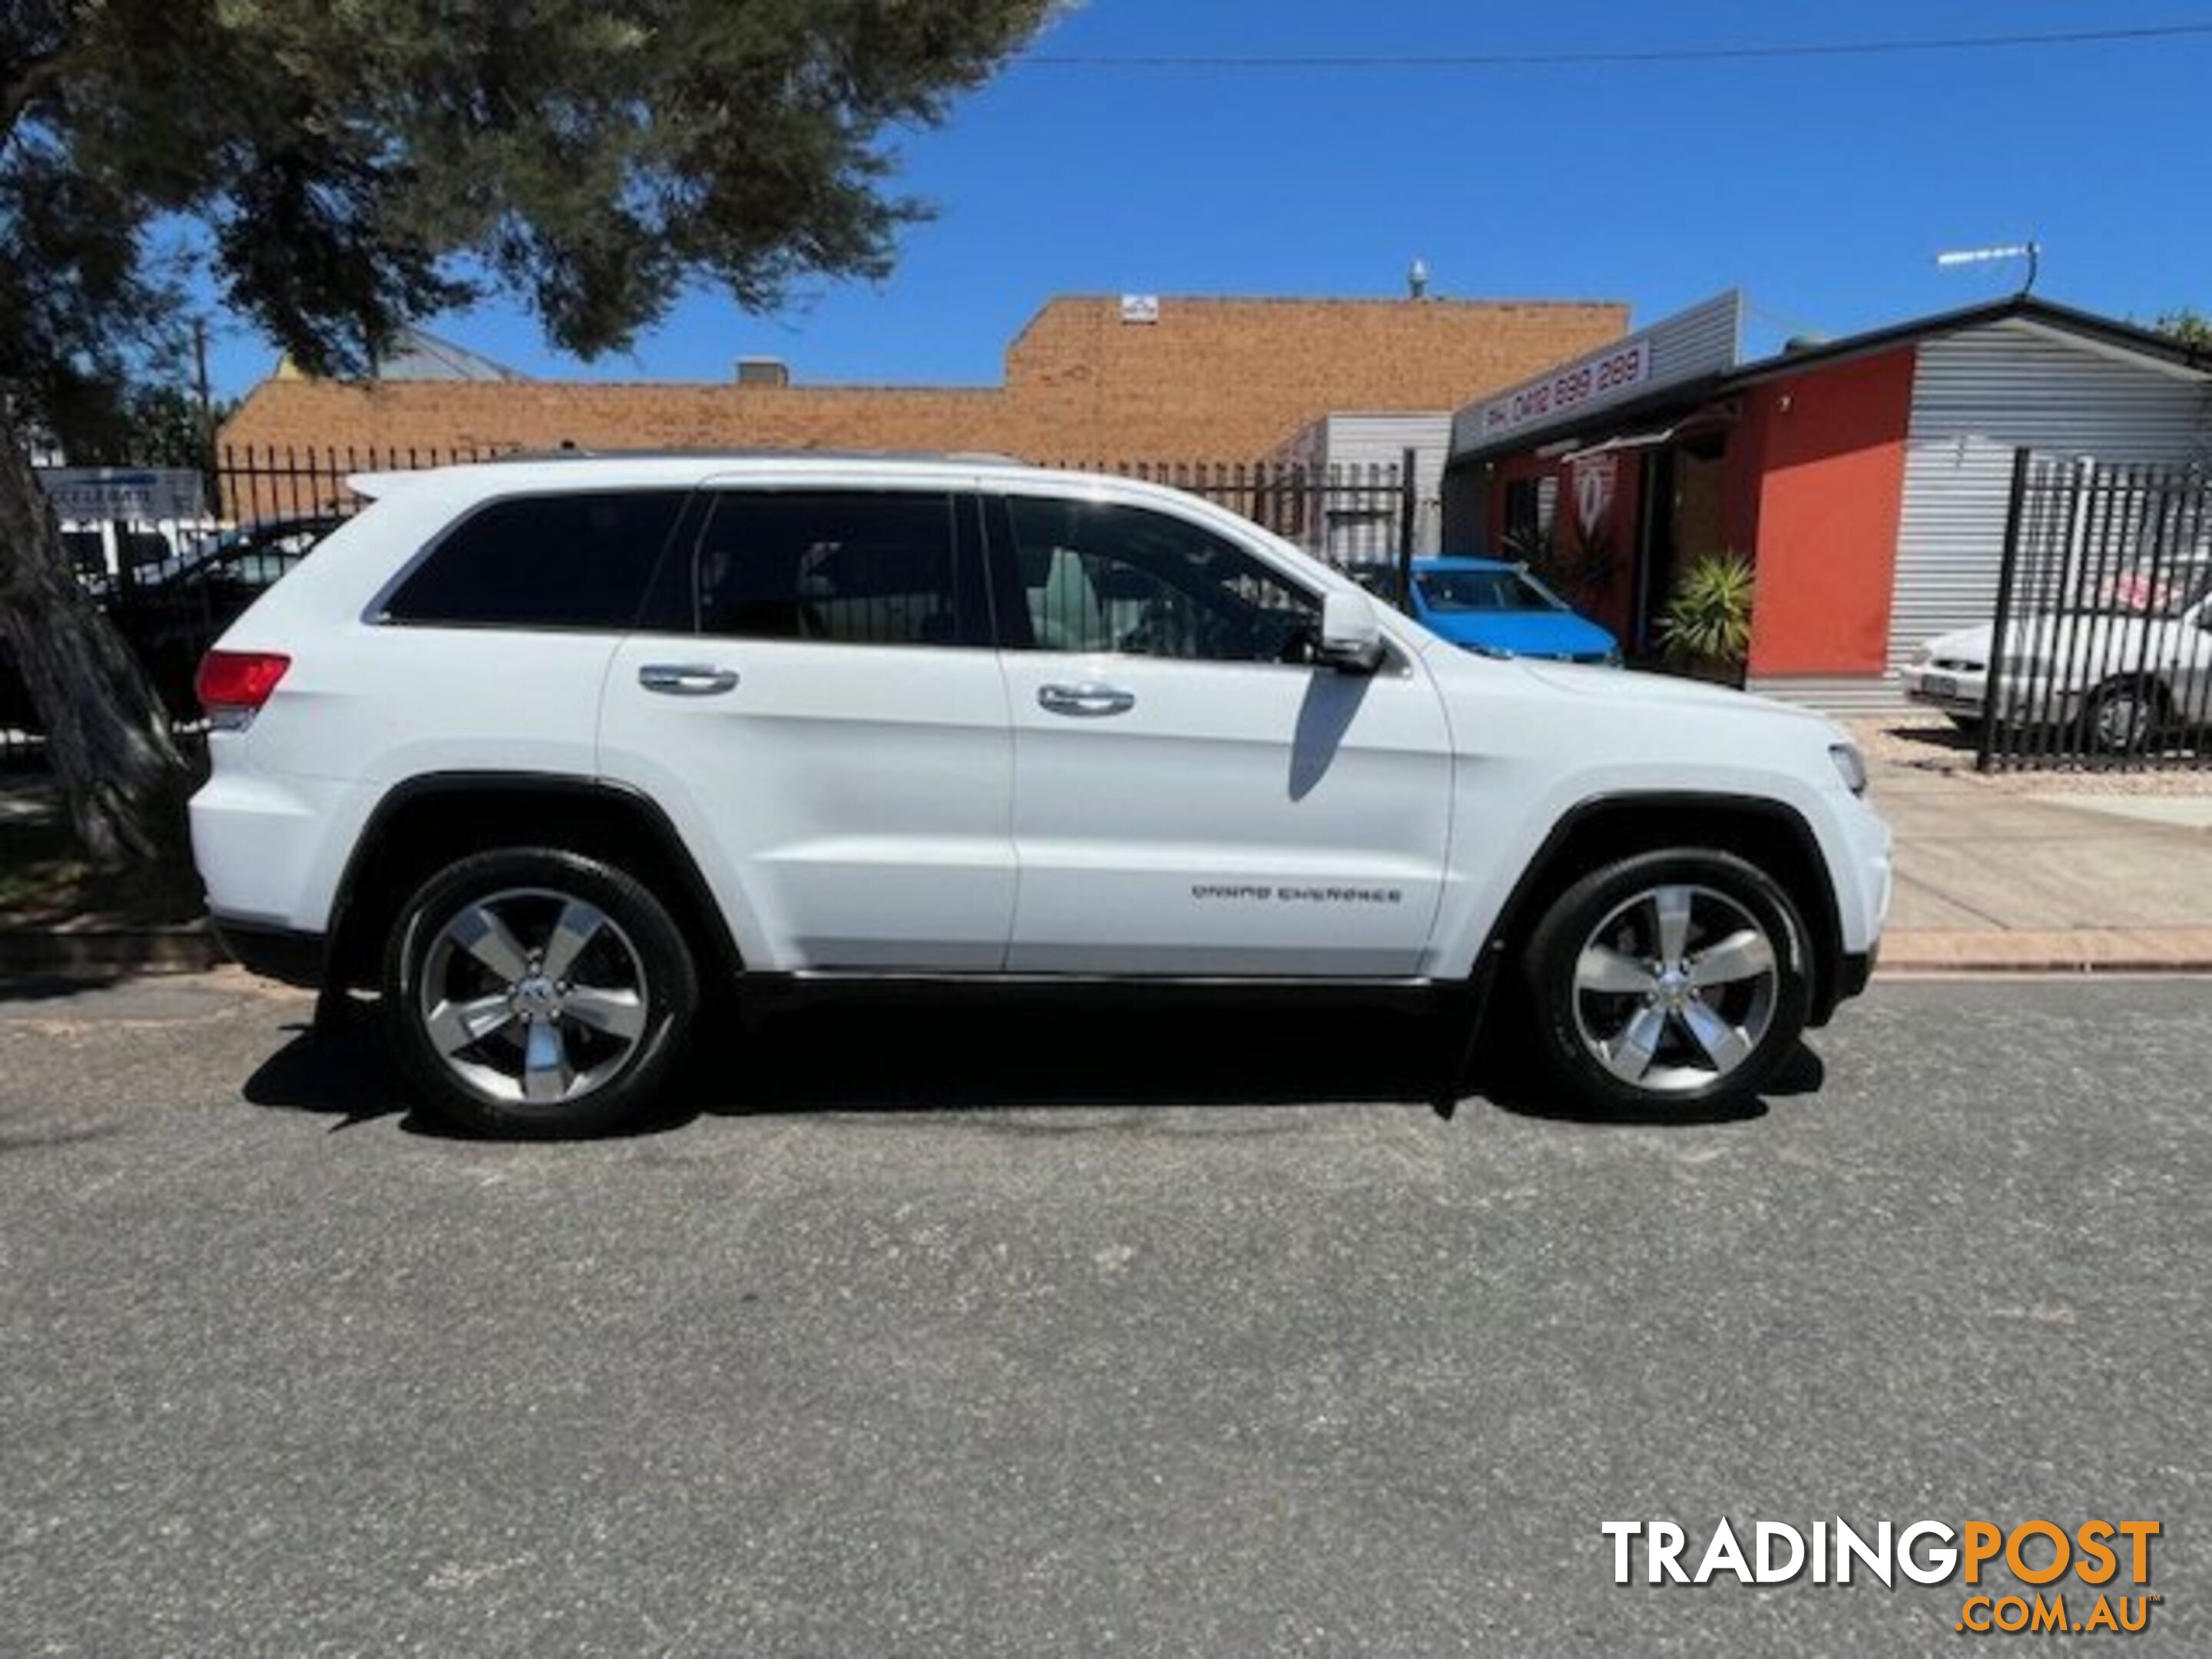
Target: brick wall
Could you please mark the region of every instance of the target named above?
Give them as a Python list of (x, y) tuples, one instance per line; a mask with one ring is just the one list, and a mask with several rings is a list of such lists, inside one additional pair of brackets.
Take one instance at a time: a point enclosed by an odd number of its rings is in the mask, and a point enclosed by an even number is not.
[(738, 386), (733, 383), (486, 382), (390, 381), (362, 386), (290, 378), (269, 380), (251, 392), (221, 434), (225, 444), (308, 447), (731, 447), (990, 450), (1033, 460), (1254, 460), (1318, 415), (1331, 410), (1370, 412), (1450, 409), (1622, 334), (1628, 322), (1626, 306), (1575, 302), (1164, 299), (1158, 324), (1124, 324), (1115, 298), (1064, 295), (1048, 302), (1010, 346), (1002, 386), (981, 389), (873, 386)]

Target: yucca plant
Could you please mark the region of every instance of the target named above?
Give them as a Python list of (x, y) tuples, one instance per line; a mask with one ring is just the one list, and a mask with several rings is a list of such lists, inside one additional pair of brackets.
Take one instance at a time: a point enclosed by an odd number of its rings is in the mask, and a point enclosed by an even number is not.
[(1755, 577), (1752, 564), (1737, 555), (1730, 553), (1701, 556), (1690, 564), (1663, 609), (1656, 633), (1669, 659), (1691, 667), (1734, 671), (1740, 669), (1748, 656)]
[(1535, 577), (1581, 607), (1595, 605), (1609, 587), (1618, 562), (1615, 546), (1608, 532), (1601, 527), (1593, 532), (1583, 528), (1578, 520), (1571, 520), (1563, 538), (1558, 538), (1536, 557), (1527, 561)]

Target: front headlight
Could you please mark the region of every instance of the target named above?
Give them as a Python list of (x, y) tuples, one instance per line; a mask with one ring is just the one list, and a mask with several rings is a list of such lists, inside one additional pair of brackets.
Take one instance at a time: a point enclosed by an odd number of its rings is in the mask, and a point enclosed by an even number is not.
[(1846, 787), (1855, 795), (1864, 795), (1868, 787), (1868, 779), (1863, 756), (1854, 744), (1847, 743), (1831, 744), (1828, 750), (1831, 759)]

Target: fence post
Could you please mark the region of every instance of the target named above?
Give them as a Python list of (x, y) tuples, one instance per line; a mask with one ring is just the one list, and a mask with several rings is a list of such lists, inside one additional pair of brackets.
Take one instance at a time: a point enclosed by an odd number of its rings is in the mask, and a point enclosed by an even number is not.
[(1400, 514), (1398, 563), (1400, 608), (1411, 615), (1413, 608), (1412, 592), (1412, 571), (1418, 520), (1417, 451), (1409, 446), (1402, 451), (1400, 477)]
[(2011, 615), (2031, 462), (2031, 450), (2024, 446), (2015, 449), (1985, 690), (1984, 708), (1977, 738), (1976, 770), (1984, 774), (1990, 771), (2002, 690), (2006, 638)]

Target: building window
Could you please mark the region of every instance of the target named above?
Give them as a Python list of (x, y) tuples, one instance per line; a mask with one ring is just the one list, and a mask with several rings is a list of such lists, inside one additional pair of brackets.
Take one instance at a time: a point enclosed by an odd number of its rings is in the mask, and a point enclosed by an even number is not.
[(1504, 537), (1508, 545), (1528, 552), (1548, 546), (1555, 523), (1559, 488), (1557, 476), (1547, 473), (1540, 477), (1516, 478), (1507, 483), (1504, 499)]

